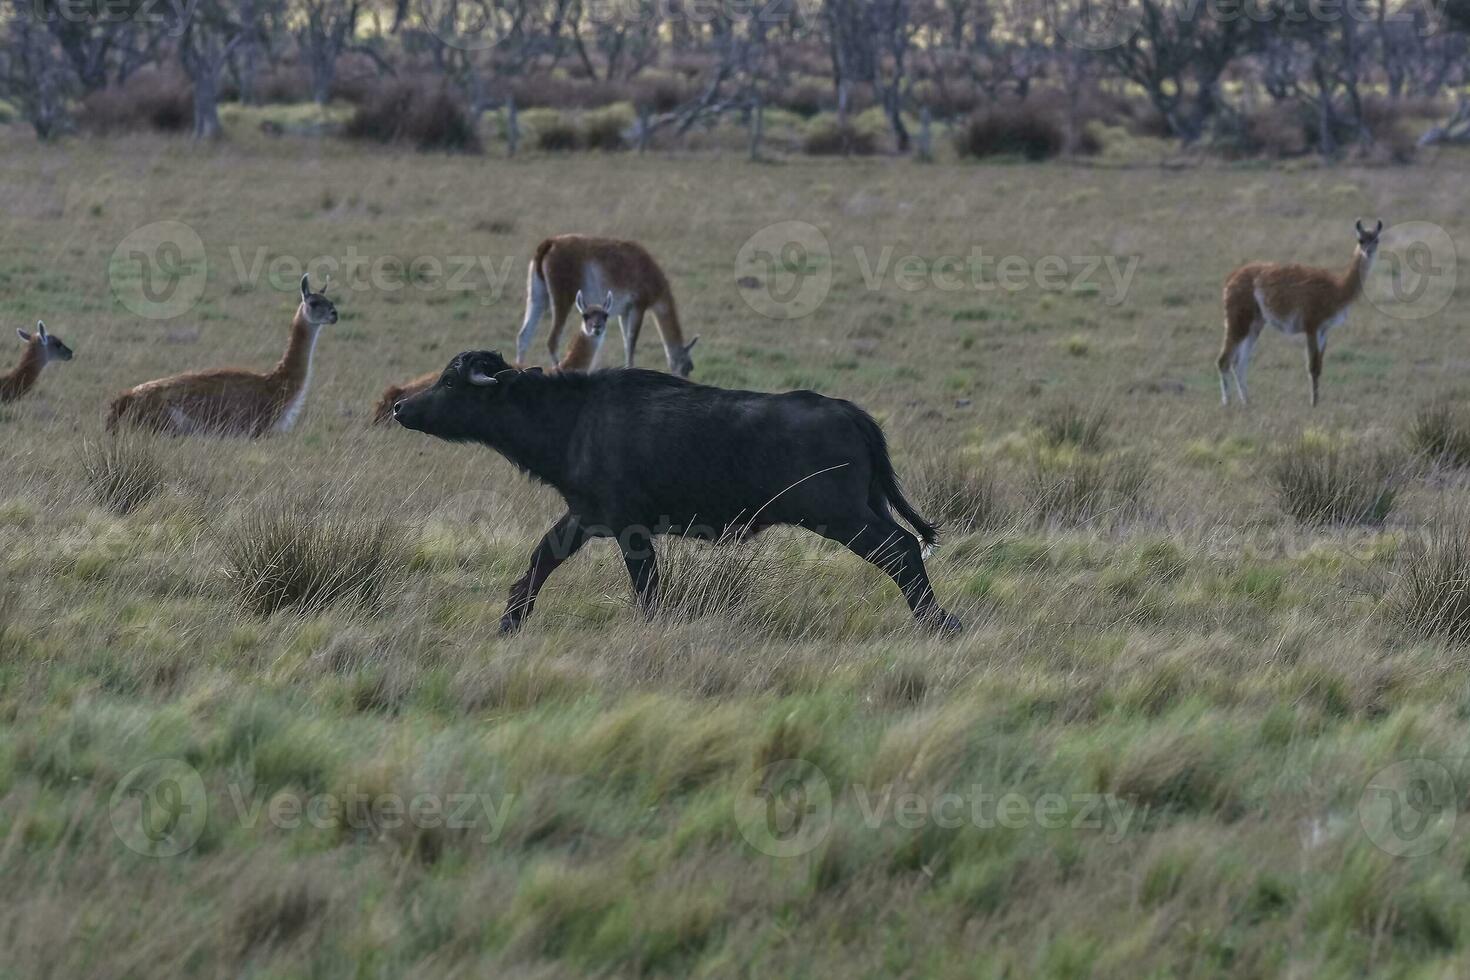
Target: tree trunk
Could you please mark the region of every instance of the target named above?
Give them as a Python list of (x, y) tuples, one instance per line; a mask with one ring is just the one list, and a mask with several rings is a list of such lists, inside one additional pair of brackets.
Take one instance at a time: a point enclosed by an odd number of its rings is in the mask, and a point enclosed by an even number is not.
[(933, 161), (932, 136), (932, 116), (930, 108), (926, 105), (921, 110), (919, 131), (916, 152), (916, 159), (920, 162), (928, 163)]
[(518, 111), (515, 98), (513, 94), (507, 100), (506, 134), (508, 150), (508, 155), (513, 158), (517, 153), (520, 136), (518, 121)]
[(211, 65), (201, 66), (193, 81), (194, 126), (193, 133), (195, 140), (215, 140), (224, 135), (218, 114), (218, 67)]
[(763, 101), (758, 93), (754, 99), (750, 114), (750, 126), (749, 159), (753, 162), (759, 162), (762, 156), (761, 152), (764, 122), (763, 115)]

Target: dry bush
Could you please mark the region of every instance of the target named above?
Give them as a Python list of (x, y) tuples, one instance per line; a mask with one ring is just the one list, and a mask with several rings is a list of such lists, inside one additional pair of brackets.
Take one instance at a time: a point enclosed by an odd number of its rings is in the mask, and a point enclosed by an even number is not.
[[(972, 116), (955, 134), (956, 151), (963, 157), (1018, 156), (1031, 161), (1040, 161), (1061, 154), (1067, 141), (1061, 113), (1038, 103), (1024, 103), (1019, 105), (999, 106)], [(1086, 120), (1079, 117), (1077, 154), (1093, 154), (1101, 149), (1084, 124)]]
[(189, 82), (183, 76), (150, 70), (133, 75), (124, 86), (107, 88), (89, 94), (82, 102), (77, 115), (78, 126), (83, 130), (100, 134), (136, 131), (151, 131), (177, 133), (191, 131), (193, 123), (193, 99)]
[(345, 127), (344, 134), (347, 138), (385, 143), (396, 142), (410, 143), (422, 151), (481, 152), (482, 146), (473, 121), (467, 110), (449, 91), (447, 86), (427, 81), (399, 80), (386, 83), (378, 88), (359, 105)]
[(146, 503), (166, 487), (169, 472), (148, 443), (139, 438), (120, 438), (102, 443), (83, 442), (80, 452), (80, 462), (86, 482), (100, 503), (118, 515), (124, 516)]
[(1107, 431), (1111, 424), (1110, 415), (1105, 407), (1098, 405), (1089, 409), (1070, 401), (1051, 406), (1041, 411), (1034, 420), (1042, 442), (1053, 448), (1071, 446), (1086, 451), (1097, 451), (1103, 448)]
[(570, 78), (559, 74), (541, 74), (521, 78), (511, 88), (519, 108), (546, 108), (564, 110), (600, 108), (625, 99), (626, 94), (619, 86), (585, 79)]
[(310, 613), (342, 600), (372, 604), (382, 600), (407, 566), (407, 551), (399, 527), (387, 521), (333, 513), (325, 508), (289, 503), (254, 506), (223, 534), (220, 544), (228, 577), (241, 603), (264, 616), (291, 606)]
[(582, 133), (582, 143), (588, 150), (617, 151), (626, 149), (625, 132), (632, 123), (623, 112), (612, 110), (602, 110), (597, 112), (588, 113), (583, 120)]
[(1355, 449), (1317, 440), (1302, 439), (1278, 451), (1268, 467), (1267, 476), (1283, 511), (1302, 523), (1323, 525), (1344, 524), (1381, 524), (1392, 510), (1402, 478), (1401, 468), (1393, 457), (1379, 449)]
[(261, 104), (295, 104), (309, 101), (312, 97), (310, 81), (306, 70), (298, 66), (276, 66), (256, 80), (254, 96)]
[(1441, 465), (1456, 467), (1470, 466), (1470, 418), (1456, 405), (1447, 401), (1440, 401), (1419, 407), (1406, 429), (1407, 441), (1413, 451)]
[(1426, 539), (1412, 541), (1401, 550), (1393, 579), (1387, 590), (1384, 611), (1389, 622), (1415, 637), (1458, 645), (1470, 644), (1470, 523), (1461, 515), (1440, 523)]
[(582, 134), (573, 123), (563, 118), (559, 117), (538, 126), (535, 132), (536, 144), (539, 149), (546, 152), (569, 152), (582, 149)]
[(774, 106), (791, 112), (799, 116), (809, 119), (834, 106), (834, 102), (831, 85), (819, 79), (802, 78), (789, 85), (780, 87), (772, 93), (771, 100)]
[(850, 155), (867, 156), (876, 154), (879, 150), (878, 138), (870, 132), (857, 128), (850, 124), (842, 125), (834, 121), (825, 120), (816, 123), (808, 131), (803, 141), (803, 150), (806, 154), (820, 156)]
[(1116, 522), (1125, 521), (1141, 513), (1153, 478), (1149, 465), (1143, 458), (1133, 455), (1083, 456), (1062, 460), (1037, 458), (1026, 480), (1026, 496), (1037, 524), (1081, 525), (1101, 520)]
[(976, 112), (982, 103), (982, 93), (971, 80), (961, 77), (948, 78), (940, 77), (915, 84), (913, 91), (913, 99), (919, 106), (929, 108), (934, 117), (941, 119), (953, 119), (962, 118)]
[(641, 78), (632, 84), (629, 93), (634, 104), (648, 109), (656, 114), (669, 113), (695, 96), (695, 90), (684, 81), (676, 76), (660, 76), (649, 78)]
[[(1318, 107), (1308, 102), (1283, 102), (1269, 105), (1253, 113), (1222, 118), (1213, 143), (1214, 149), (1230, 157), (1264, 156), (1268, 158), (1283, 159), (1320, 153), (1322, 144), (1322, 132)], [(1417, 149), (1415, 137), (1405, 124), (1403, 108), (1391, 102), (1372, 98), (1363, 100), (1362, 121), (1373, 141), (1370, 147), (1362, 147), (1359, 128), (1342, 112), (1331, 134), (1334, 144), (1340, 149), (1386, 162), (1407, 163), (1413, 159)]]

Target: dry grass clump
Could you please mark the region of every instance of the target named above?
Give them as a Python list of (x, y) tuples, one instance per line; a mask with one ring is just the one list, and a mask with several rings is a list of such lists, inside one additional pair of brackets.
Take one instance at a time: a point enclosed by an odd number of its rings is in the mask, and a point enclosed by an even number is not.
[(1099, 521), (1119, 522), (1128, 520), (1142, 513), (1153, 477), (1147, 461), (1137, 455), (1121, 454), (1110, 456), (1079, 456), (1059, 460), (1038, 457), (1026, 479), (1026, 496), (1037, 524), (1083, 525)]
[(1410, 542), (1402, 549), (1385, 604), (1385, 612), (1388, 620), (1412, 636), (1459, 645), (1470, 643), (1470, 523), (1463, 515), (1445, 521), (1435, 528), (1428, 537)]
[(906, 491), (922, 515), (947, 530), (965, 533), (1002, 524), (1006, 517), (1005, 506), (994, 478), (955, 450), (936, 448), (910, 458), (904, 469)]
[(1057, 448), (1071, 446), (1084, 451), (1097, 451), (1103, 448), (1106, 434), (1111, 424), (1111, 417), (1106, 408), (1099, 406), (1088, 408), (1070, 401), (1051, 406), (1040, 412), (1035, 419), (1035, 424), (1042, 440), (1048, 447)]
[(681, 538), (664, 539), (659, 548), (660, 594), (658, 616), (666, 621), (687, 622), (709, 618), (748, 623), (772, 614), (791, 590), (795, 560), (782, 555), (763, 541), (742, 541), (728, 534), (712, 544)]
[(139, 439), (123, 438), (100, 443), (84, 442), (80, 451), (80, 461), (86, 482), (100, 503), (120, 516), (125, 516), (156, 496), (166, 485), (168, 473), (150, 445)]
[(1375, 448), (1359, 449), (1314, 439), (1302, 438), (1278, 451), (1268, 467), (1267, 476), (1283, 511), (1302, 523), (1322, 525), (1381, 524), (1393, 509), (1403, 474), (1397, 461), (1384, 451)]
[(290, 606), (312, 612), (339, 601), (379, 603), (399, 579), (407, 565), (406, 550), (400, 529), (389, 521), (335, 513), (324, 507), (309, 507), (299, 503), (261, 505), (251, 509), (226, 532), (220, 542), (227, 574), (241, 604), (265, 616)]
[(384, 84), (362, 100), (345, 126), (344, 133), (348, 138), (382, 143), (399, 142), (412, 144), (422, 151), (481, 152), (482, 145), (473, 120), (464, 106), (452, 96), (446, 86), (425, 81), (403, 80)]
[(1407, 426), (1407, 438), (1412, 451), (1441, 465), (1459, 467), (1470, 465), (1470, 420), (1463, 411), (1449, 401), (1438, 401), (1420, 407)]

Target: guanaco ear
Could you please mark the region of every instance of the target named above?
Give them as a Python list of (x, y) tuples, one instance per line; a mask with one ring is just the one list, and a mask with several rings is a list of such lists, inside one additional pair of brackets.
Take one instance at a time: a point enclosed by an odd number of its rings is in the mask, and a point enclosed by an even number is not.
[(1355, 223), (1355, 230), (1360, 238), (1365, 236), (1365, 232), (1360, 218)]
[(698, 334), (690, 340), (688, 344), (685, 345), (684, 350), (687, 353), (691, 351), (700, 338)]
[(583, 295), (582, 291), (579, 290), (576, 295), (575, 300), (575, 306), (579, 314), (585, 314), (585, 308)]
[(609, 313), (612, 313), (614, 298), (613, 291), (608, 290), (604, 305), (604, 310)]
[(41, 340), (45, 342), (49, 340), (49, 336), (45, 325), (43, 321), (38, 320), (36, 325), (38, 334)]
[(31, 340), (31, 336), (27, 331), (22, 328), (17, 328), (17, 334), (20, 340), (24, 343), (29, 343)]
[(1378, 219), (1376, 225), (1374, 233), (1374, 237), (1377, 237), (1381, 232), (1383, 228), (1383, 223), (1381, 219)]
[(327, 275), (319, 291), (321, 295), (325, 296), (327, 291), (331, 284), (331, 276)]
[(302, 299), (305, 300), (309, 298), (310, 294), (309, 277), (309, 273), (304, 273), (301, 282), (301, 291)]

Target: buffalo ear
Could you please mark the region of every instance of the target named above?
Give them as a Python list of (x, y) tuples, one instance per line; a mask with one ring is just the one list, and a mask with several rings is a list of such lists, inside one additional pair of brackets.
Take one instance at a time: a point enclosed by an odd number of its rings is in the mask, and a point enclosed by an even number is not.
[(579, 290), (575, 298), (575, 306), (579, 314), (585, 314), (585, 305), (582, 291)]
[(17, 334), (20, 340), (25, 343), (29, 343), (31, 340), (31, 336), (27, 331), (22, 328), (17, 328)]
[(542, 375), (545, 373), (542, 367), (538, 366), (534, 366), (527, 369), (522, 373), (530, 375)]
[(309, 273), (304, 273), (301, 282), (301, 295), (303, 300), (307, 299), (310, 295), (309, 278)]
[(479, 386), (493, 386), (499, 383), (497, 378), (486, 374), (480, 368), (470, 368), (468, 379), (472, 385)]

